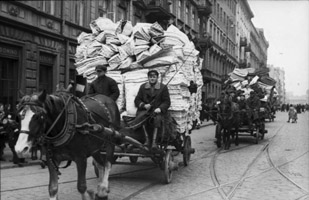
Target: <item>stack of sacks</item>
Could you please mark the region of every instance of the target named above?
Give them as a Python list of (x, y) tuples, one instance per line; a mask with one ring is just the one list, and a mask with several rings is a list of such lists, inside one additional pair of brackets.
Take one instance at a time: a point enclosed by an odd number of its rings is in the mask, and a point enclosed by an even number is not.
[(119, 93), (120, 93), (118, 98), (116, 102), (119, 110), (121, 111), (125, 109), (125, 104), (124, 83), (123, 76), (122, 76), (120, 71), (109, 71), (108, 73), (107, 71), (107, 76), (108, 76), (114, 79), (116, 82), (119, 89)]
[(268, 98), (264, 96), (270, 93), (276, 83), (276, 81), (267, 75), (269, 69), (260, 69), (256, 70), (253, 68), (248, 68), (242, 69), (236, 68), (228, 75), (230, 75), (229, 80), (226, 81), (226, 83), (230, 83), (230, 86), (232, 86), (237, 90), (242, 91), (242, 92), (245, 96), (246, 99), (249, 98), (250, 94), (251, 91), (255, 91), (259, 93), (260, 93), (261, 89), (264, 93), (259, 95), (265, 97), (261, 99), (266, 99)]
[[(135, 117), (137, 109), (135, 106), (134, 101), (141, 84), (145, 83), (148, 79), (147, 74), (149, 70), (156, 69), (159, 73), (159, 80), (168, 85), (171, 99), (171, 104), (169, 111), (176, 121), (178, 125), (177, 127), (179, 132), (184, 132), (190, 129), (194, 120), (199, 120), (199, 110), (201, 110), (201, 90), (203, 83), (202, 76), (200, 72), (201, 66), (197, 59), (199, 54), (194, 45), (183, 32), (171, 24), (165, 32), (158, 23), (138, 23), (133, 27), (130, 22), (121, 20), (115, 24), (109, 19), (100, 17), (89, 24), (93, 34), (82, 33), (78, 38), (78, 45), (76, 55), (76, 66), (77, 72), (87, 78), (87, 82), (92, 82), (96, 77), (95, 70), (95, 66), (99, 64), (108, 64), (108, 71), (107, 75), (116, 80), (120, 91), (120, 96), (117, 101), (118, 108), (125, 111), (122, 115)], [(198, 93), (191, 95), (188, 88), (190, 81), (194, 81), (198, 86)]]

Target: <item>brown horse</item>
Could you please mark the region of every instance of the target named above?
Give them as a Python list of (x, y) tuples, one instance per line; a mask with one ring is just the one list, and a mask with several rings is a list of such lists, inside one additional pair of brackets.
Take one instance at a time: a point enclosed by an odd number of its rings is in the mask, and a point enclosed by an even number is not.
[[(108, 179), (113, 159), (115, 144), (119, 144), (127, 138), (118, 133), (120, 126), (120, 117), (118, 108), (115, 102), (109, 97), (102, 95), (98, 95), (91, 97), (85, 97), (80, 99), (67, 92), (58, 92), (54, 94), (48, 95), (44, 92), (23, 97), (21, 101), (19, 114), (21, 118), (21, 131), (15, 148), (17, 152), (27, 152), (37, 143), (43, 146), (46, 150), (47, 165), (49, 170), (50, 177), (49, 184), (49, 191), (50, 199), (57, 199), (58, 185), (59, 165), (61, 161), (74, 161), (77, 167), (78, 179), (77, 187), (81, 195), (83, 200), (90, 199), (107, 199), (109, 190)], [(95, 164), (99, 171), (99, 181), (97, 193), (85, 191), (87, 190), (85, 172), (86, 174), (87, 158), (92, 155)], [(103, 150), (106, 151), (106, 157), (99, 152)]]
[(235, 137), (235, 144), (237, 145), (239, 144), (238, 139), (239, 118), (237, 110), (238, 109), (232, 106), (235, 106), (232, 102), (226, 99), (225, 99), (217, 105), (218, 111), (217, 117), (218, 123), (216, 129), (217, 146), (221, 148), (221, 139), (223, 135), (224, 150), (225, 149), (226, 150), (230, 148), (230, 140), (231, 136)]

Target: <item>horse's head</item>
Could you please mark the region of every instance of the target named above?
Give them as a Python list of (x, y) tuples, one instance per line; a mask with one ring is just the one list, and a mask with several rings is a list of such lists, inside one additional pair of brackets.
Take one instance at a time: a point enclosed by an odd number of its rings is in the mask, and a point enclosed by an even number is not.
[(34, 142), (35, 142), (42, 136), (45, 129), (46, 119), (46, 110), (44, 107), (44, 103), (46, 99), (47, 95), (44, 89), (44, 91), (38, 94), (27, 95), (22, 98), (18, 106), (19, 110), (19, 115), (21, 123), (21, 127), (19, 136), (16, 144), (15, 149), (17, 153), (23, 153), (28, 152), (31, 148)]
[(227, 99), (225, 99), (219, 103), (218, 106), (218, 116), (219, 120), (224, 121), (229, 119), (232, 115), (232, 107), (231, 102)]

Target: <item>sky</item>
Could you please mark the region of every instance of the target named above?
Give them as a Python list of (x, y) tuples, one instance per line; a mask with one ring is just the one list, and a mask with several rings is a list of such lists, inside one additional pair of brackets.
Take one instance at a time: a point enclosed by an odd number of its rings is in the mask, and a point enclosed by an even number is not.
[(294, 95), (306, 95), (306, 92), (309, 88), (309, 12), (309, 0), (247, 0), (254, 15), (252, 21), (256, 28), (264, 28), (264, 34), (266, 39), (269, 43), (267, 64), (268, 64), (285, 69), (285, 84), (286, 92), (293, 92)]

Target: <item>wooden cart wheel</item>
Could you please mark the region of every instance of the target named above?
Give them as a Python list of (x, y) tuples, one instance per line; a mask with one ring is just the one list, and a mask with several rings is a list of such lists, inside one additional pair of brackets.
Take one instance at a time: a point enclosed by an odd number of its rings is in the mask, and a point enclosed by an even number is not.
[(166, 184), (167, 182), (167, 184), (171, 182), (172, 178), (173, 169), (171, 167), (171, 161), (173, 161), (173, 158), (172, 151), (173, 150), (169, 149), (166, 151), (166, 155), (165, 155), (163, 164), (164, 166), (164, 180)]
[(265, 139), (264, 138), (265, 132), (265, 124), (263, 122), (262, 126), (261, 130), (262, 128), (261, 132), (262, 130), (261, 136), (261, 140)]
[(137, 163), (138, 157), (136, 156), (129, 156), (129, 158), (130, 162), (134, 164)]
[(218, 148), (221, 148), (221, 125), (218, 123), (216, 126), (216, 134), (215, 132), (217, 141), (216, 143)]
[(191, 153), (191, 140), (190, 136), (186, 136), (184, 142), (183, 154), (183, 158), (184, 166), (188, 166), (190, 161)]
[(259, 131), (260, 131), (259, 127), (256, 128), (256, 133), (255, 144), (258, 144), (259, 142), (259, 135), (260, 135)]

